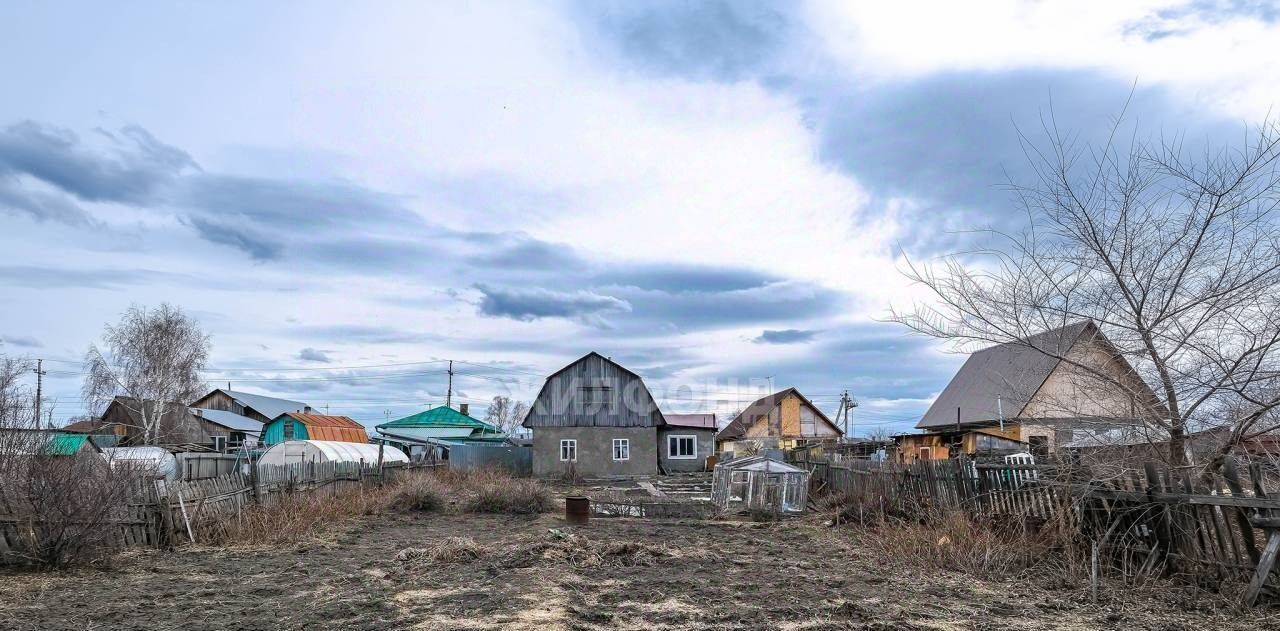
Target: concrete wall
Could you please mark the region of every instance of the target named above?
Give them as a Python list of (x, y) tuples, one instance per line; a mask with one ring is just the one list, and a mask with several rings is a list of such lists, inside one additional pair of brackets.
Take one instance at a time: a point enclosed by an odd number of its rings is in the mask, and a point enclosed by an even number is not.
[[(533, 429), (533, 474), (538, 477), (555, 477), (567, 473), (569, 463), (560, 461), (560, 440), (565, 439), (577, 440), (577, 459), (575, 466), (577, 474), (583, 477), (644, 476), (657, 474), (658, 451), (656, 427), (538, 427)], [(612, 457), (612, 443), (614, 438), (630, 440), (630, 452), (628, 461), (615, 461)]]
[[(714, 452), (715, 430), (675, 427), (664, 427), (659, 430), (657, 448), (660, 461), (664, 470), (668, 472), (678, 472), (703, 471), (706, 459)], [(666, 438), (670, 435), (694, 435), (697, 439), (697, 457), (692, 459), (672, 459), (668, 457), (668, 442)]]

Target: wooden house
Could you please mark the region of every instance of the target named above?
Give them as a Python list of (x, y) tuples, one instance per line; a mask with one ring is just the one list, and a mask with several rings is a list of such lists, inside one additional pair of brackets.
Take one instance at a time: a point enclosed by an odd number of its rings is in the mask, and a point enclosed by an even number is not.
[[(574, 474), (586, 477), (642, 476), (659, 473), (659, 428), (665, 425), (665, 418), (640, 376), (596, 352), (591, 352), (548, 376), (522, 424), (533, 433), (533, 474), (541, 477)], [(687, 441), (680, 449), (689, 448)]]
[(369, 443), (369, 438), (363, 425), (345, 416), (327, 415), (298, 412), (289, 412), (281, 414), (264, 426), (261, 442), (266, 445), (273, 445), (292, 440), (312, 440), (360, 443)]
[[(183, 403), (171, 402), (164, 405), (156, 436), (155, 444), (169, 446), (197, 446), (221, 451), (226, 448), (234, 430), (212, 420), (199, 416)], [(116, 437), (118, 446), (134, 446), (144, 444), (145, 436), (143, 412), (157, 409), (158, 403), (153, 401), (140, 401), (126, 396), (116, 396), (104, 412), (93, 433), (107, 432)]]
[(303, 402), (227, 389), (214, 389), (210, 393), (191, 403), (189, 407), (201, 409), (225, 411), (255, 420), (262, 424), (267, 424), (285, 412), (311, 412), (311, 407)]
[(791, 387), (761, 398), (749, 405), (715, 436), (717, 453), (733, 452), (738, 456), (763, 448), (777, 448), (786, 449), (818, 443), (834, 443), (844, 434), (821, 410), (795, 388)]
[(1045, 456), (1059, 445), (1071, 442), (1077, 432), (1146, 424), (1163, 417), (1165, 410), (1154, 393), (1093, 322), (1081, 322), (1016, 341), (973, 352), (915, 427), (926, 433), (898, 437), (899, 460), (906, 461), (943, 459), (960, 455), (979, 456), (1025, 451)]

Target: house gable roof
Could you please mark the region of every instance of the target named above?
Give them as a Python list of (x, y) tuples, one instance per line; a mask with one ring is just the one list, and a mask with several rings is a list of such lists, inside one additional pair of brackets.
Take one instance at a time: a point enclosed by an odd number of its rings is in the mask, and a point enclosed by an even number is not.
[(499, 429), (489, 424), (464, 414), (448, 406), (439, 406), (412, 415), (375, 426), (377, 430), (401, 428), (446, 427), (458, 428), (469, 427), (485, 433), (501, 433)]
[[(1133, 369), (1115, 349), (1092, 321), (1083, 321), (1034, 335), (1020, 341), (1000, 344), (977, 351), (969, 357), (917, 424), (917, 428), (926, 429), (998, 421), (1002, 416), (1006, 419), (1017, 419), (1060, 364), (1063, 357), (1079, 343), (1087, 341), (1104, 346), (1110, 356), (1121, 362), (1125, 372), (1132, 375)], [(1140, 387), (1145, 390), (1154, 406), (1159, 407), (1158, 398), (1139, 377)]]
[(263, 430), (263, 423), (251, 418), (240, 415), (229, 411), (212, 409), (192, 408), (193, 412), (205, 420), (233, 431), (259, 433)]
[(641, 376), (609, 358), (595, 351), (592, 351), (548, 375), (522, 421), (521, 426), (527, 428), (534, 427), (529, 424), (530, 418), (537, 410), (540, 402), (547, 391), (548, 385), (558, 377), (581, 363), (594, 358), (637, 380), (642, 386), (644, 394), (652, 408), (652, 414), (657, 419), (651, 426), (661, 426), (665, 424), (665, 418)]
[(794, 387), (790, 387), (781, 391), (768, 395), (757, 400), (748, 406), (741, 412), (722, 430), (716, 436), (716, 440), (731, 440), (743, 436), (752, 422), (757, 418), (768, 414), (790, 395), (795, 395), (821, 419), (843, 436), (843, 431), (837, 426), (815, 405)]

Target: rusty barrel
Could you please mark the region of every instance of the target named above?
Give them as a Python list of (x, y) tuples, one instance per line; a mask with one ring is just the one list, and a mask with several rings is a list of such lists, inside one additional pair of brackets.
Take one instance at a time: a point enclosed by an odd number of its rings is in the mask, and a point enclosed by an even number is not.
[(565, 519), (569, 524), (580, 525), (586, 525), (589, 519), (590, 503), (589, 498), (582, 496), (571, 496), (565, 498)]

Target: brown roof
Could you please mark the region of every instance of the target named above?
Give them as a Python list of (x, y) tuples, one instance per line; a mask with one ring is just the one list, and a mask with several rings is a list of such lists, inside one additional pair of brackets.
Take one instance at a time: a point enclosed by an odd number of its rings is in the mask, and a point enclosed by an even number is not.
[(758, 417), (766, 415), (776, 407), (790, 394), (794, 394), (806, 404), (821, 418), (843, 435), (842, 430), (833, 423), (825, 414), (794, 387), (789, 388), (763, 397), (748, 406), (741, 412), (722, 430), (716, 436), (716, 440), (729, 440), (738, 438), (745, 434), (749, 424)]
[(715, 414), (663, 414), (667, 425), (681, 427), (705, 429), (715, 429), (716, 425)]
[(312, 440), (325, 440), (360, 443), (368, 443), (369, 439), (365, 427), (351, 418), (344, 416), (329, 415), (295, 412), (291, 412), (280, 415), (292, 417), (306, 426), (308, 438)]

